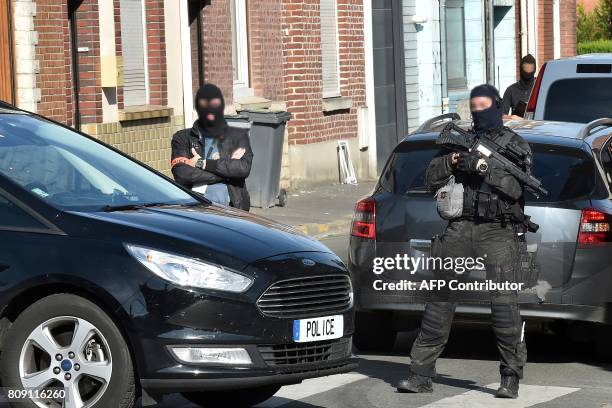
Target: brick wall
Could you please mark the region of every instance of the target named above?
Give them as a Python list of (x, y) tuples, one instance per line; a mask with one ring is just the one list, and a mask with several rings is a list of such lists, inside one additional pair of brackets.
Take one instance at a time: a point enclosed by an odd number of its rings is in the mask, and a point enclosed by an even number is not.
[(225, 97), (226, 105), (230, 105), (233, 101), (232, 46), (232, 39), (230, 13), (230, 5), (229, 0), (212, 0), (210, 5), (206, 6), (203, 10), (203, 19), (204, 69), (205, 81), (215, 84), (220, 87)]
[(319, 0), (283, 0), (283, 29), (288, 34), (283, 37), (285, 96), (287, 109), (293, 114), (293, 120), (289, 122), (288, 135), (290, 144), (306, 144), (341, 139), (353, 138), (357, 136), (357, 107), (364, 105), (365, 95), (362, 3), (358, 0), (338, 0), (338, 23), (340, 46), (340, 96), (353, 98), (354, 105), (349, 112), (340, 111), (327, 115), (323, 113), (322, 98), (322, 63), (319, 12), (320, 14)]
[(166, 58), (164, 0), (145, 0), (146, 18), (146, 28), (148, 65), (149, 85), (150, 98), (149, 103), (152, 105), (167, 106)]
[[(83, 124), (100, 122), (103, 114), (102, 109), (102, 90), (100, 86), (100, 48), (98, 4), (97, 0), (84, 0), (80, 5), (76, 13), (77, 25), (76, 37), (77, 41), (77, 47), (82, 48), (87, 48), (90, 50), (83, 52), (78, 52), (77, 58), (79, 77), (79, 107), (81, 122)], [(66, 94), (71, 93), (71, 88), (65, 90)]]
[(597, 4), (598, 4), (600, 0), (578, 0), (578, 3), (583, 5), (585, 7), (585, 11), (588, 12), (592, 11)]
[[(538, 3), (538, 53), (537, 60), (540, 65), (546, 61), (554, 58), (554, 42), (553, 9), (553, 0), (540, 0)], [(559, 0), (560, 20), (560, 57), (568, 57), (576, 55), (576, 0)]]
[(49, 0), (40, 0), (36, 3), (36, 12), (34, 18), (34, 29), (37, 34), (37, 40), (35, 51), (38, 68), (35, 78), (36, 87), (40, 90), (40, 99), (37, 105), (37, 112), (52, 119), (71, 125), (73, 124), (73, 107), (72, 92), (67, 92), (72, 86), (72, 75), (70, 53), (71, 45), (69, 31), (68, 11), (66, 3)]
[(546, 61), (554, 58), (554, 38), (553, 15), (553, 0), (538, 0), (538, 7), (537, 44), (537, 54), (536, 59), (540, 65)]
[(561, 57), (567, 57), (576, 55), (577, 50), (576, 17), (576, 0), (560, 0), (560, 21), (561, 43)]
[(248, 4), (250, 69), (251, 86), (254, 90), (255, 94), (272, 100), (283, 100), (284, 93), (283, 74), (283, 43), (281, 5), (280, 1), (274, 0), (249, 0)]

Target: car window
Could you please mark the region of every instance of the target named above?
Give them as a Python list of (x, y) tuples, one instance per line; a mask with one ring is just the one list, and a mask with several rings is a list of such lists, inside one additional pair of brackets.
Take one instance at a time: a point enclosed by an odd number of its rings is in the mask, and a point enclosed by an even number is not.
[(604, 78), (583, 78), (565, 79), (556, 81), (550, 87), (546, 99), (544, 111), (544, 120), (586, 123), (599, 118), (612, 117), (612, 77)]
[[(544, 145), (533, 145), (533, 173), (535, 177), (541, 180), (545, 188), (549, 191), (549, 195), (537, 198), (526, 192), (526, 202), (560, 202), (589, 196), (595, 187), (595, 170), (593, 159), (580, 150), (563, 147)], [(418, 143), (404, 143), (397, 148), (390, 158), (380, 178), (380, 185), (386, 190), (399, 195), (412, 194), (421, 194), (427, 191), (425, 184), (425, 174), (430, 161), (441, 151), (434, 143)]]
[(98, 211), (107, 206), (124, 205), (142, 205), (158, 203), (177, 204), (189, 204), (197, 202), (194, 198), (177, 186), (133, 161), (110, 149), (71, 130), (54, 124), (48, 121), (21, 114), (0, 114), (0, 174), (52, 205), (63, 210)]
[(48, 229), (45, 225), (29, 214), (24, 210), (0, 194), (0, 229)]
[(532, 145), (533, 157), (533, 175), (541, 181), (544, 187), (549, 191), (548, 195), (537, 198), (527, 192), (525, 197), (526, 202), (559, 202), (588, 197), (594, 190), (597, 176), (593, 159), (581, 150), (563, 147), (544, 145)]
[(605, 173), (606, 181), (612, 191), (612, 137), (604, 146), (601, 152), (601, 164)]
[(440, 149), (434, 143), (416, 142), (417, 143), (404, 142), (398, 146), (390, 158), (384, 170), (380, 179), (380, 183), (383, 188), (393, 193), (401, 195), (413, 193), (422, 193), (427, 192), (425, 185), (425, 174), (430, 161), (439, 153)]

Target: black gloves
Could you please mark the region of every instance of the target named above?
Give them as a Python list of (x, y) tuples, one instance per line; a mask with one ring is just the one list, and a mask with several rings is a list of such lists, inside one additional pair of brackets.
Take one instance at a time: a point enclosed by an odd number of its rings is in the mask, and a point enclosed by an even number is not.
[(456, 166), (458, 170), (468, 173), (472, 173), (477, 172), (476, 167), (478, 160), (478, 156), (470, 153), (465, 152), (461, 152), (459, 155), (457, 166)]
[(482, 158), (478, 154), (465, 152), (459, 153), (459, 157), (457, 165), (457, 169), (464, 172), (469, 173), (478, 173), (483, 174), (487, 172), (488, 168), (488, 163)]

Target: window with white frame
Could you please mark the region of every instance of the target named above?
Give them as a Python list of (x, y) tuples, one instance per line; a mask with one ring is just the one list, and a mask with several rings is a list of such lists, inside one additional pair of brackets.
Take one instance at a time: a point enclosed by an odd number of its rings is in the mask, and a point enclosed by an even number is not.
[(123, 70), (124, 82), (123, 86), (125, 106), (133, 106), (144, 105), (148, 103), (148, 84), (146, 37), (144, 6), (143, 0), (120, 0), (121, 41), (123, 61)]
[(327, 98), (340, 96), (339, 81), (339, 57), (338, 34), (337, 5), (336, 0), (321, 0), (320, 4), (321, 38), (322, 58), (323, 92), (323, 98)]
[(239, 91), (241, 89), (249, 88), (249, 63), (248, 48), (246, 0), (230, 0), (232, 43), (233, 82), (234, 89)]

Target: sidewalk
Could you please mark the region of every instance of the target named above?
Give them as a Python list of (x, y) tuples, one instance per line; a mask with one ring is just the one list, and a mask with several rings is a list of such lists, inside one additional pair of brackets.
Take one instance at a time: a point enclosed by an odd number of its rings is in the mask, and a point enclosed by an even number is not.
[(375, 185), (376, 181), (366, 181), (356, 185), (333, 184), (321, 186), (308, 190), (302, 190), (289, 193), (286, 207), (274, 207), (266, 209), (258, 208), (251, 208), (251, 212), (282, 223), (293, 226), (310, 236), (317, 237), (335, 234), (348, 233), (355, 205), (358, 200), (371, 192)]

